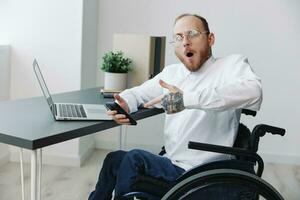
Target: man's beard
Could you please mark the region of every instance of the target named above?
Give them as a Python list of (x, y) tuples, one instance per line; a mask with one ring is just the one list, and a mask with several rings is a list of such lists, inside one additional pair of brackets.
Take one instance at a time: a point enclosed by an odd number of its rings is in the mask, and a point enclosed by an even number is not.
[[(198, 71), (207, 60), (211, 57), (212, 53), (211, 48), (210, 48), (205, 55), (201, 54), (200, 63), (195, 66), (189, 66), (189, 65), (186, 61), (184, 56), (177, 56), (179, 55), (175, 52), (176, 55), (179, 59), (185, 66), (189, 71), (193, 72)], [(197, 56), (196, 54), (195, 56)]]

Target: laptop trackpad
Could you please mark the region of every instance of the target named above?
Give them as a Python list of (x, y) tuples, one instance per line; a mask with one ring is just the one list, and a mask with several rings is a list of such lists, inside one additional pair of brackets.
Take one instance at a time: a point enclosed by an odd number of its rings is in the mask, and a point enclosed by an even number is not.
[(107, 110), (106, 109), (104, 105), (90, 104), (84, 104), (84, 107), (87, 112), (92, 113), (106, 113)]

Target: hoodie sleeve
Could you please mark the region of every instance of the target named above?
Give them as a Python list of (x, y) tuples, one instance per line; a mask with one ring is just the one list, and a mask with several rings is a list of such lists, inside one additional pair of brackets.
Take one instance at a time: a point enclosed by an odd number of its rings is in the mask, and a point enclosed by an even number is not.
[(161, 86), (159, 84), (159, 80), (163, 78), (166, 67), (162, 72), (158, 74), (153, 78), (149, 80), (148, 80), (139, 86), (134, 87), (126, 90), (119, 94), (123, 98), (124, 98), (127, 103), (128, 107), (129, 107), (130, 113), (137, 111), (139, 106), (163, 94), (163, 90)]

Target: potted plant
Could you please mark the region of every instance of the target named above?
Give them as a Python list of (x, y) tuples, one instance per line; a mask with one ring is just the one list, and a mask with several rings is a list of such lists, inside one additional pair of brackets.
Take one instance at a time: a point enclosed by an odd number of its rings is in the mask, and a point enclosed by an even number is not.
[(101, 69), (105, 72), (104, 75), (104, 89), (106, 90), (119, 91), (126, 89), (127, 77), (127, 73), (132, 70), (132, 65), (131, 67), (132, 60), (129, 58), (124, 57), (123, 52), (119, 51), (115, 52), (110, 51), (106, 53), (105, 53), (103, 57), (102, 58), (103, 63), (102, 61)]

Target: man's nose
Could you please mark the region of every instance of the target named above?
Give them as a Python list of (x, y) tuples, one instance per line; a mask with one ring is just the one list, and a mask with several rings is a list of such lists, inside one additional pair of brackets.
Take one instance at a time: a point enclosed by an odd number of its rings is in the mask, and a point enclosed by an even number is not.
[(185, 36), (186, 37), (183, 37), (182, 43), (184, 47), (191, 45), (191, 42), (189, 38)]

